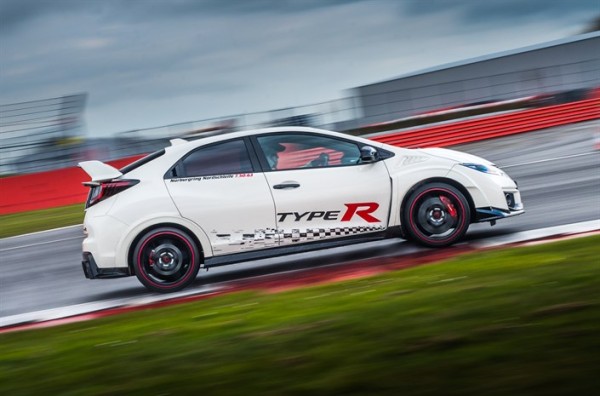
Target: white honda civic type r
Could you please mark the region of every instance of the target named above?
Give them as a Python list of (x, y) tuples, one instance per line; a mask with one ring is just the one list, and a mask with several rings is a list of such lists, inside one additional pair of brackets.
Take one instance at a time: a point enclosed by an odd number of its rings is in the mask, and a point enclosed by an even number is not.
[(446, 149), (405, 149), (335, 132), (303, 127), (281, 127), (233, 133), (189, 141), (174, 139), (169, 147), (149, 155), (119, 170), (98, 161), (87, 161), (79, 164), (91, 177), (84, 224), (83, 268), (87, 278), (109, 278), (134, 275), (150, 290), (164, 292), (180, 290), (192, 282), (201, 268), (376, 239), (401, 236), (427, 246), (436, 247), (446, 246), (460, 240), (472, 222), (489, 222), (523, 213), (523, 207), (516, 183), (500, 169), (482, 158)]

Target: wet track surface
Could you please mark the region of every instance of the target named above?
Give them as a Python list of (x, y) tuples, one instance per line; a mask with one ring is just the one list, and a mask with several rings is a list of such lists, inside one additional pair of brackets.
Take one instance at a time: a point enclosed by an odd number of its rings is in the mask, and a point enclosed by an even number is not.
[[(524, 215), (500, 221), (492, 228), (488, 223), (472, 225), (466, 240), (480, 240), (490, 237), (557, 225), (600, 219), (600, 150), (594, 150), (594, 139), (600, 132), (600, 122), (596, 121), (459, 146), (453, 148), (487, 158), (503, 168), (519, 183), (526, 210)], [(71, 227), (65, 229), (0, 240), (0, 317), (95, 301), (148, 295), (146, 289), (133, 277), (110, 280), (88, 280), (84, 278), (80, 263), (82, 234), (81, 227)], [(202, 271), (191, 289), (205, 289), (232, 280), (353, 261), (368, 260), (379, 257), (402, 256), (416, 252), (419, 248), (412, 244), (398, 239), (356, 245), (239, 264)]]

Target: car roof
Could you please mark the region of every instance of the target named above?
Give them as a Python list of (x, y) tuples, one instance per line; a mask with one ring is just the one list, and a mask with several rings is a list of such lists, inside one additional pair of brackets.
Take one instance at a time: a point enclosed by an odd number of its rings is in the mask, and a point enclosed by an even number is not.
[[(262, 134), (281, 133), (299, 132), (316, 133), (336, 137), (367, 142), (370, 142), (365, 139), (337, 132), (310, 127), (291, 126), (285, 127), (273, 127), (247, 130), (215, 135), (189, 141), (181, 142), (181, 140), (177, 140), (172, 146), (166, 148), (166, 151), (170, 154), (177, 154), (189, 151), (190, 149), (221, 141)], [(372, 144), (376, 142), (371, 142)]]
[(359, 137), (337, 132), (321, 129), (309, 127), (287, 126), (289, 127), (276, 127), (264, 128), (240, 131), (208, 136), (190, 141), (178, 138), (171, 141), (172, 145), (164, 148), (164, 155), (158, 155), (142, 165), (131, 170), (132, 177), (140, 178), (149, 175), (159, 175), (162, 179), (162, 175), (170, 168), (183, 156), (195, 149), (209, 144), (227, 140), (263, 134), (284, 133), (315, 133), (357, 142), (361, 142), (367, 145), (384, 148), (395, 152), (398, 148), (389, 147), (383, 143), (374, 141)]

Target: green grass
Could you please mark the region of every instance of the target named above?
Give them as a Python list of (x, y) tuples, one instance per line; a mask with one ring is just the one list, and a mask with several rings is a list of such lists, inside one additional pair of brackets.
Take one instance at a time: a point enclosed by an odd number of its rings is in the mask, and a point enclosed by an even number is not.
[(82, 224), (84, 215), (84, 204), (76, 204), (62, 207), (11, 214), (0, 216), (0, 238), (18, 235), (72, 225)]
[(257, 292), (236, 293), (172, 307), (141, 311), (92, 321), (39, 330), (0, 335), (0, 393), (6, 395), (179, 395), (183, 394), (226, 395), (589, 395), (596, 393), (600, 384), (600, 236), (595, 236), (545, 245), (473, 254), (436, 264), (355, 280), (273, 294)]

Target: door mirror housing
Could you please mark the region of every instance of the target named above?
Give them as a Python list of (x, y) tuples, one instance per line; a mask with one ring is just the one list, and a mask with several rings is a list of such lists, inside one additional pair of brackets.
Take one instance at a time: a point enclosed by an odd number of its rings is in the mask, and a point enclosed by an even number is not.
[(371, 163), (375, 162), (379, 160), (379, 154), (377, 150), (373, 147), (371, 146), (363, 146), (360, 150), (360, 162), (363, 163)]

